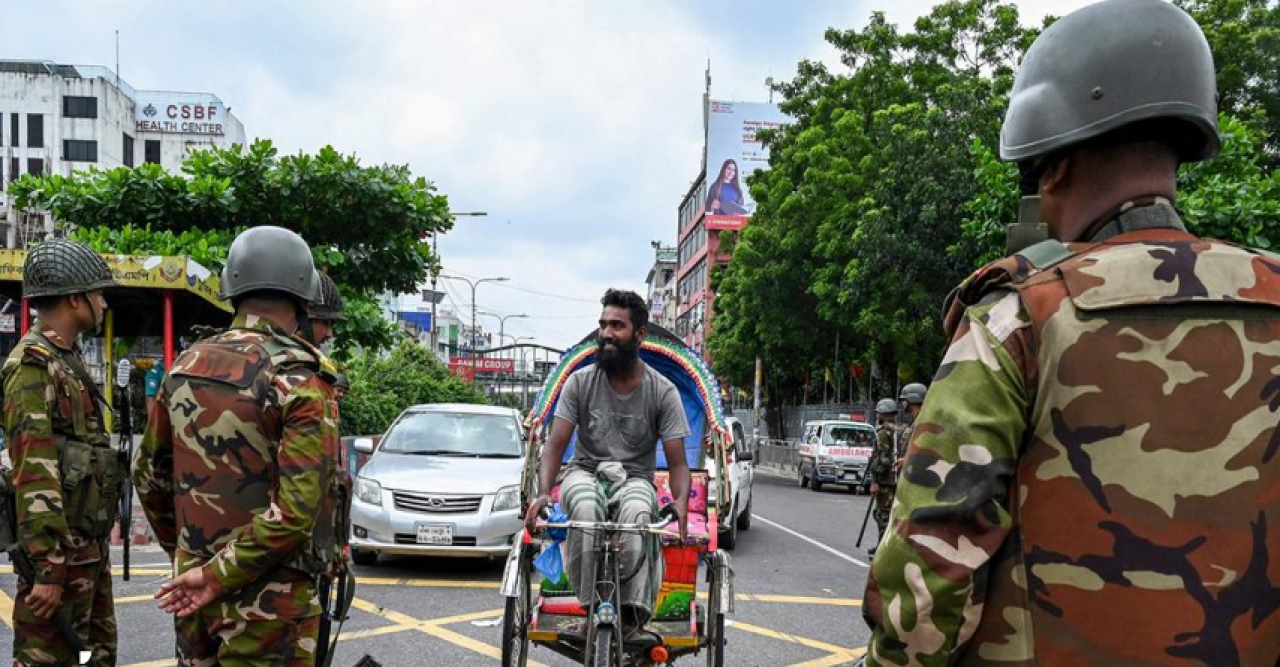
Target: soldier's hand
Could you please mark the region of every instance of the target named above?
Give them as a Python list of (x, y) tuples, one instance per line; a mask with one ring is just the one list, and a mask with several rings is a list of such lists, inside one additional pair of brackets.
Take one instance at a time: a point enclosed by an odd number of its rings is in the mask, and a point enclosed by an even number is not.
[(31, 609), (35, 616), (43, 620), (47, 620), (51, 618), (60, 606), (64, 587), (58, 584), (35, 584), (26, 598), (26, 603)]
[(185, 618), (217, 599), (222, 594), (222, 586), (213, 576), (206, 576), (204, 568), (197, 568), (186, 572), (161, 586), (155, 595), (160, 601), (160, 608), (167, 613), (174, 613), (180, 618)]
[(879, 487), (878, 483), (872, 482), (870, 489), (870, 495), (877, 495), (879, 492)]
[(892, 467), (893, 474), (897, 474), (901, 470), (905, 461), (905, 457), (896, 459)]

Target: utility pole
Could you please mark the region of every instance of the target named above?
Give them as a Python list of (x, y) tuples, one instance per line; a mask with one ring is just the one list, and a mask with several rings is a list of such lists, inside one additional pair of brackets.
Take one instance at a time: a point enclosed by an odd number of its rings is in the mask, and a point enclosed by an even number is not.
[[(431, 277), (432, 300), (431, 309), (431, 328), (430, 337), (433, 355), (439, 355), (438, 334), (437, 305), (440, 299), (437, 290), (437, 280), (439, 276), (439, 261), (438, 240), (439, 232), (432, 232), (432, 252), (438, 265), (433, 269)], [(459, 217), (486, 217), (488, 212), (450, 212), (450, 217), (454, 222)]]
[(441, 276), (447, 278), (461, 280), (467, 283), (471, 289), (471, 346), (470, 357), (472, 370), (474, 375), (476, 354), (478, 349), (478, 331), (476, 325), (476, 291), (478, 286), (485, 282), (504, 282), (510, 279), (506, 277), (494, 277), (484, 278), (473, 281), (469, 279), (457, 276)]

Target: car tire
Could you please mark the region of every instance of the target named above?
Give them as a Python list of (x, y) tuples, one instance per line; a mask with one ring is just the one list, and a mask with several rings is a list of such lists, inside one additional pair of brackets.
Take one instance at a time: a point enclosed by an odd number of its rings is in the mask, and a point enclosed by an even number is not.
[(351, 553), (352, 560), (356, 565), (365, 566), (376, 566), (378, 559), (378, 553), (374, 551), (359, 550), (353, 549)]
[(737, 544), (738, 528), (736, 519), (731, 519), (728, 530), (720, 530), (718, 536), (718, 542), (719, 548), (728, 551), (735, 551)]
[(816, 478), (811, 480), (810, 485), (811, 489), (816, 492), (820, 492), (823, 487), (823, 483)]
[(753, 500), (749, 500), (746, 506), (738, 516), (736, 520), (736, 525), (739, 530), (744, 531), (750, 530), (752, 517), (752, 504)]

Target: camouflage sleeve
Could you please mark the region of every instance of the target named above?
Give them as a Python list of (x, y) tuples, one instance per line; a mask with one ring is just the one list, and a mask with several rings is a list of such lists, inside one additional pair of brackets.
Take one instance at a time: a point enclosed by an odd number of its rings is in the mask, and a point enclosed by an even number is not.
[(19, 543), (35, 566), (37, 583), (63, 584), (65, 570), (65, 554), (62, 546), (69, 541), (70, 533), (63, 512), (59, 459), (52, 428), (52, 412), (59, 409), (55, 385), (47, 367), (25, 362), (16, 366), (6, 379), (4, 389), (4, 426), (14, 470), (14, 481)]
[(160, 545), (172, 559), (176, 546), (178, 537), (175, 512), (175, 494), (173, 480), (173, 454), (171, 422), (169, 416), (169, 398), (163, 383), (148, 414), (147, 425), (141, 445), (135, 450), (132, 465), (133, 471), (132, 475), (139, 502)]
[(283, 433), (277, 452), (278, 482), (273, 504), (266, 511), (257, 515), (243, 533), (219, 552), (205, 567), (227, 590), (238, 590), (261, 576), (275, 565), (306, 544), (310, 536), (334, 470), (331, 453), (337, 449), (337, 431), (322, 377), (308, 371), (300, 371), (277, 379), (285, 385), (278, 390), (285, 393), (281, 401)]
[(1001, 291), (970, 307), (955, 333), (916, 422), (892, 509), (891, 526), (874, 559), (864, 602), (864, 617), (872, 630), (867, 665), (950, 665), (972, 636), (980, 616), (989, 564), (1013, 526), (1007, 494), (1033, 399), (1035, 375), (1028, 318), (1017, 294)]
[(883, 483), (885, 476), (891, 471), (892, 461), (891, 454), (893, 446), (890, 434), (884, 429), (877, 429), (876, 434), (876, 441), (868, 467), (868, 474), (872, 480), (878, 483)]

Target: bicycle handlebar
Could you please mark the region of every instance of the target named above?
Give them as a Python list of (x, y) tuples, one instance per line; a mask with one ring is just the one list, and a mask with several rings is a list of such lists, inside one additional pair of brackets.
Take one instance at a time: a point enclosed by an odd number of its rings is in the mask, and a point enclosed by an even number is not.
[(587, 522), (583, 521), (549, 522), (542, 526), (542, 530), (559, 528), (585, 530), (600, 530), (619, 533), (652, 533), (663, 534), (665, 528), (677, 519), (677, 515), (673, 506), (667, 504), (658, 513), (659, 521), (651, 523), (627, 524), (612, 522)]

